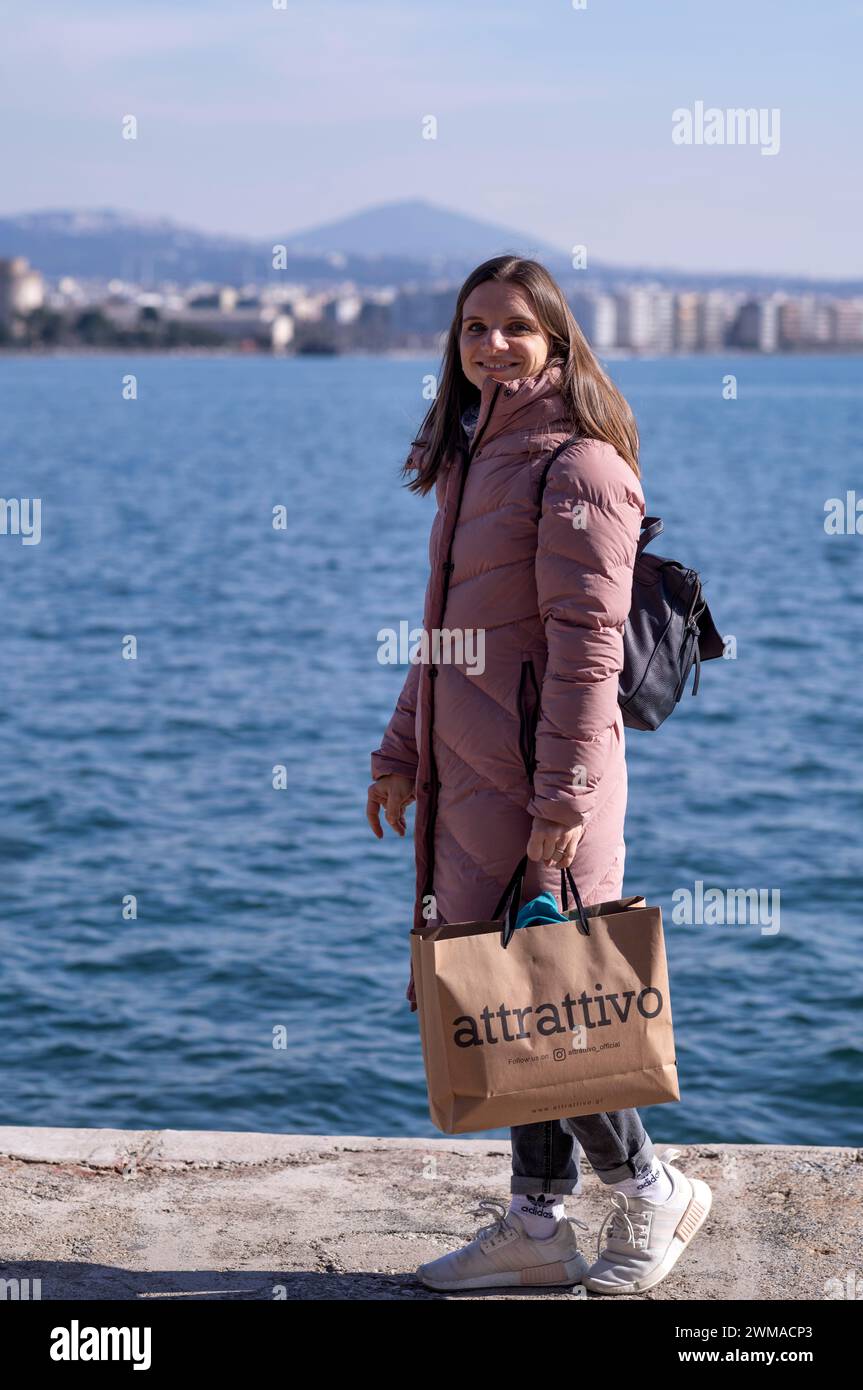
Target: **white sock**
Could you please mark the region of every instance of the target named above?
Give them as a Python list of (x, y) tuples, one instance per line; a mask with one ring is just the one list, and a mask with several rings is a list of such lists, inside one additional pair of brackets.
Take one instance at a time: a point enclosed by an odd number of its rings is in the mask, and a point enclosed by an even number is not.
[(610, 1185), (616, 1191), (633, 1198), (641, 1198), (657, 1204), (663, 1203), (672, 1195), (673, 1183), (655, 1154), (650, 1164), (641, 1169), (638, 1175)]
[(510, 1212), (518, 1215), (528, 1237), (541, 1239), (551, 1237), (558, 1228), (558, 1224), (565, 1216), (564, 1196), (560, 1194), (540, 1192), (536, 1194), (511, 1193)]

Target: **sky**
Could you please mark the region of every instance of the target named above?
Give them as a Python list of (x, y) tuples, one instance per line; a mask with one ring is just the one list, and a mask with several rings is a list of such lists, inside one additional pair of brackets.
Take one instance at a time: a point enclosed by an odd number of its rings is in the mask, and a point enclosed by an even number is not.
[[(582, 244), (597, 262), (689, 270), (752, 271), (850, 277), (863, 275), (860, 64), (863, 0), (687, 0), (533, 0), (145, 0), (0, 0), (0, 215), (55, 208), (113, 208), (174, 220), (206, 231), (275, 238), (391, 200), (421, 197), (566, 248)], [(765, 112), (762, 144), (674, 143), (675, 110), (694, 111), (697, 101), (722, 112), (741, 106)], [(137, 139), (121, 138), (126, 115), (137, 118)], [(436, 120), (436, 139), (423, 139), (423, 122)]]

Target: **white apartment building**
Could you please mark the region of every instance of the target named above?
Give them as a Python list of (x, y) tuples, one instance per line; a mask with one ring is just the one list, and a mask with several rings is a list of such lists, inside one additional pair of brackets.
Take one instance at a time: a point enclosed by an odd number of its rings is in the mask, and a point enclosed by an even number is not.
[(8, 259), (0, 259), (0, 326), (7, 326), (15, 315), (25, 315), (41, 307), (45, 298), (45, 286), (41, 273), (31, 268), (28, 261), (21, 256)]
[(585, 291), (573, 295), (570, 302), (575, 318), (595, 352), (616, 348), (618, 341), (617, 304), (611, 295), (595, 291)]
[(614, 296), (617, 309), (617, 345), (636, 351), (647, 351), (653, 347), (654, 333), (653, 291), (649, 288), (638, 286), (621, 289)]

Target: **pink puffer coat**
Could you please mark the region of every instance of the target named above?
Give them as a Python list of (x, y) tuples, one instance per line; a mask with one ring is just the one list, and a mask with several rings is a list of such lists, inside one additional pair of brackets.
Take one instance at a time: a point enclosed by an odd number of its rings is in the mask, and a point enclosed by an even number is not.
[[(430, 570), (423, 620), (424, 630), (485, 630), (484, 671), (468, 648), (461, 664), (442, 659), (412, 665), (379, 749), (371, 755), (372, 777), (397, 772), (416, 779), (416, 924), (489, 919), (527, 844), (533, 814), (570, 826), (585, 825), (571, 869), (585, 904), (621, 896), (625, 848), (623, 834), (627, 787), (624, 732), (618, 701), (618, 683), (644, 497), (637, 476), (611, 445), (586, 438), (569, 444), (549, 469), (539, 517), (537, 501), (543, 467), (556, 447), (571, 435), (558, 385), (560, 368), (553, 363), (535, 376), (504, 383), (485, 378), (473, 442), (437, 476), (438, 507), (430, 537)], [(522, 901), (548, 889), (560, 897), (560, 871), (530, 862)]]

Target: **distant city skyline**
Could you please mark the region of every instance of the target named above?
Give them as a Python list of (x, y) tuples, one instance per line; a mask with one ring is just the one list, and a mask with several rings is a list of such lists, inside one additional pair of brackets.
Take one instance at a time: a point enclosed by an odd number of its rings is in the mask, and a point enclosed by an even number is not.
[[(854, 278), (862, 275), (858, 59), (863, 12), (860, 0), (837, 0), (828, 13), (796, 0), (734, 0), (703, 10), (677, 0), (653, 8), (638, 0), (587, 0), (584, 10), (562, 0), (535, 7), (480, 0), (471, 5), (413, 0), (324, 0), (313, 6), (190, 0), (181, 8), (162, 0), (129, 9), (104, 0), (79, 0), (73, 12), (59, 0), (33, 6), (15, 0), (8, 6), (0, 116), (5, 142), (0, 216), (53, 208), (114, 207), (222, 234), (254, 238), (304, 230), (377, 204), (415, 197), (519, 230), (562, 249), (583, 243), (596, 261), (649, 268)], [(775, 117), (769, 143), (675, 144), (674, 112), (701, 108), (750, 109)], [(123, 139), (121, 125), (127, 115), (137, 120), (137, 139)]]
[[(302, 277), (238, 287), (230, 284), (180, 286), (175, 280), (145, 286), (118, 279), (83, 282), (71, 276), (61, 276), (52, 284), (24, 257), (0, 258), (0, 349), (117, 348), (168, 350), (176, 348), (260, 350), (303, 353), (404, 350), (440, 352), (456, 302), (457, 284), (361, 286), (339, 278), (324, 286), (304, 283)], [(599, 354), (621, 350), (659, 355), (741, 349), (762, 352), (858, 352), (863, 350), (863, 294), (840, 297), (827, 294), (774, 292), (754, 295), (743, 289), (676, 290), (654, 283), (618, 284), (602, 289), (569, 289), (569, 302), (589, 342)]]

